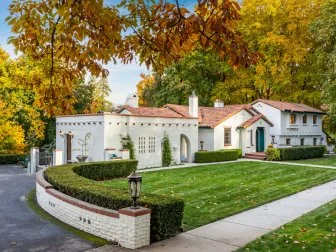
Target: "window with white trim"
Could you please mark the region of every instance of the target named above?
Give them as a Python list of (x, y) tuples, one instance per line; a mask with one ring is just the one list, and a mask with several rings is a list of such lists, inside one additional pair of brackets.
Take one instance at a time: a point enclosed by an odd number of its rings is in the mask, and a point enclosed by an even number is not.
[(296, 124), (296, 114), (291, 114), (290, 117), (290, 124), (293, 124), (291, 125)]
[(141, 154), (146, 153), (146, 137), (139, 137), (138, 142), (138, 153)]
[(224, 128), (224, 146), (231, 145), (231, 128)]
[(317, 123), (317, 115), (313, 115), (313, 125), (316, 125)]
[(155, 153), (156, 149), (156, 144), (155, 137), (149, 137), (148, 144), (149, 144), (148, 147), (148, 152), (151, 153)]

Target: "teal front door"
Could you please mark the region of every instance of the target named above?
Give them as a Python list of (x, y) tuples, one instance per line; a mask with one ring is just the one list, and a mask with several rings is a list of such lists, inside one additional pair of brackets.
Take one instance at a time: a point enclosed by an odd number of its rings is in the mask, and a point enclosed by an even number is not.
[(256, 151), (259, 152), (264, 152), (265, 148), (264, 133), (264, 128), (260, 128), (258, 127), (256, 131)]

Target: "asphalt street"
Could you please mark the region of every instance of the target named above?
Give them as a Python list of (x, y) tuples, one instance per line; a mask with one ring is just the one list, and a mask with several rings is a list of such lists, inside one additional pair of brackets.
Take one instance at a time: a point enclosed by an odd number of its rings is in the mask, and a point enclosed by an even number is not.
[(0, 165), (0, 251), (8, 252), (25, 251), (37, 252), (38, 251), (46, 251), (50, 252), (69, 251), (74, 252), (79, 251), (83, 251), (94, 248), (92, 244), (57, 226), (40, 217), (28, 207), (26, 196), (35, 186), (35, 174), (26, 174), (22, 167), (11, 165)]

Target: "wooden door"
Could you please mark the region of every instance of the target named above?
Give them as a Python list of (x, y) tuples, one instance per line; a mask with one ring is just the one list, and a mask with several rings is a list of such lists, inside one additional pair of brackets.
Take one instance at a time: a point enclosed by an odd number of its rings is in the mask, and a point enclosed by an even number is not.
[(67, 134), (66, 136), (68, 137), (66, 138), (67, 144), (67, 153), (66, 155), (67, 159), (66, 159), (67, 161), (72, 160), (72, 151), (71, 153), (72, 147), (72, 139), (71, 135)]

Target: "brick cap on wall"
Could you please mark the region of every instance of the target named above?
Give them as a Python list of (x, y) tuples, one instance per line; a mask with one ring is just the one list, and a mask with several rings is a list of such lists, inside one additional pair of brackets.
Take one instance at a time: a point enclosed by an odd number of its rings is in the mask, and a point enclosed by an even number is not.
[(114, 150), (116, 149), (114, 148), (105, 148), (105, 151)]
[(151, 213), (151, 209), (146, 208), (142, 207), (141, 207), (137, 209), (133, 209), (129, 207), (125, 208), (123, 208), (118, 210), (119, 214), (121, 214), (134, 217), (150, 214)]
[(126, 151), (130, 151), (127, 149), (121, 149), (119, 151), (121, 152)]

